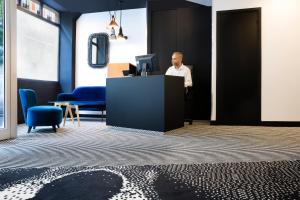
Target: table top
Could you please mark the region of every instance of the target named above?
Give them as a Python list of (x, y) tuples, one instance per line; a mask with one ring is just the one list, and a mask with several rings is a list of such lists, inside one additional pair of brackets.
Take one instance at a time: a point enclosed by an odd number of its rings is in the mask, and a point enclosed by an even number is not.
[(98, 106), (105, 105), (105, 102), (103, 101), (50, 101), (47, 103), (61, 105), (63, 106), (70, 105), (87, 106)]
[(72, 101), (50, 101), (47, 103), (51, 104), (55, 104), (66, 105), (70, 105), (70, 102)]

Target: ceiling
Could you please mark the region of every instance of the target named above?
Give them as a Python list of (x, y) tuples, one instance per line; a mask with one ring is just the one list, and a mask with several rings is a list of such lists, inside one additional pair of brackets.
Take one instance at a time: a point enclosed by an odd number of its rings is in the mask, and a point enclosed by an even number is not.
[[(61, 12), (66, 12), (85, 13), (100, 12), (104, 11), (115, 10), (120, 8), (119, 4), (120, 0), (40, 0), (43, 2), (53, 8)], [(146, 1), (148, 0), (121, 0), (123, 1), (122, 6), (123, 9), (128, 9), (141, 8), (146, 7)]]
[[(99, 12), (100, 12), (112, 10), (118, 10), (120, 7), (120, 0), (40, 0), (43, 2), (60, 12), (88, 13)], [(147, 1), (162, 1), (167, 2), (171, 4), (173, 0), (121, 0), (123, 1), (122, 6), (123, 9), (127, 9), (144, 8), (146, 7)], [(211, 6), (211, 4), (212, 0), (186, 0), (192, 2), (200, 4), (207, 6)]]

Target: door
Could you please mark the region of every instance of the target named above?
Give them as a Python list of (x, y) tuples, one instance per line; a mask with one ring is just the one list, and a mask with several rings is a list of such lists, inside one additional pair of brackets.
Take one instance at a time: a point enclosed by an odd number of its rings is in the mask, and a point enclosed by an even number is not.
[(16, 13), (15, 1), (5, 0), (0, 0), (0, 140), (8, 139), (16, 137), (16, 126), (17, 122), (16, 117), (16, 106), (10, 106), (12, 105), (16, 105), (16, 80), (14, 63), (12, 54), (14, 49), (10, 41), (15, 41), (13, 36), (15, 32), (13, 27), (16, 23), (13, 23), (15, 18), (13, 13)]
[(255, 9), (248, 9), (228, 11), (221, 11), (217, 13), (217, 98), (217, 122), (223, 124), (228, 124), (255, 125), (260, 123), (261, 119), (261, 28), (260, 30), (261, 23), (260, 10), (259, 8)]

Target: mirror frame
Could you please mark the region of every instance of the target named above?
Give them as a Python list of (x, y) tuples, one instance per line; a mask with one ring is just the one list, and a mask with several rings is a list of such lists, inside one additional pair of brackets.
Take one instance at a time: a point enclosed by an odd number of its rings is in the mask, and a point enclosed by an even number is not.
[[(99, 68), (106, 67), (109, 61), (109, 37), (107, 33), (94, 33), (89, 36), (88, 43), (88, 62), (89, 66), (95, 68)], [(105, 56), (105, 61), (103, 63), (99, 63), (93, 64), (92, 59), (93, 61), (93, 47), (92, 49), (93, 42), (93, 38), (103, 38), (105, 42), (104, 48)], [(96, 50), (99, 51), (99, 49)]]

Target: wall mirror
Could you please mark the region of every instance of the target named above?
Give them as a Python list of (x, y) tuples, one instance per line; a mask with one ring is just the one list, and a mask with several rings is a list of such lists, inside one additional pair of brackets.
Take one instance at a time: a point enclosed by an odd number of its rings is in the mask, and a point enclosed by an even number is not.
[(108, 34), (104, 33), (96, 33), (91, 35), (90, 36), (88, 42), (88, 63), (91, 67), (96, 68), (106, 67), (109, 61), (109, 38)]

